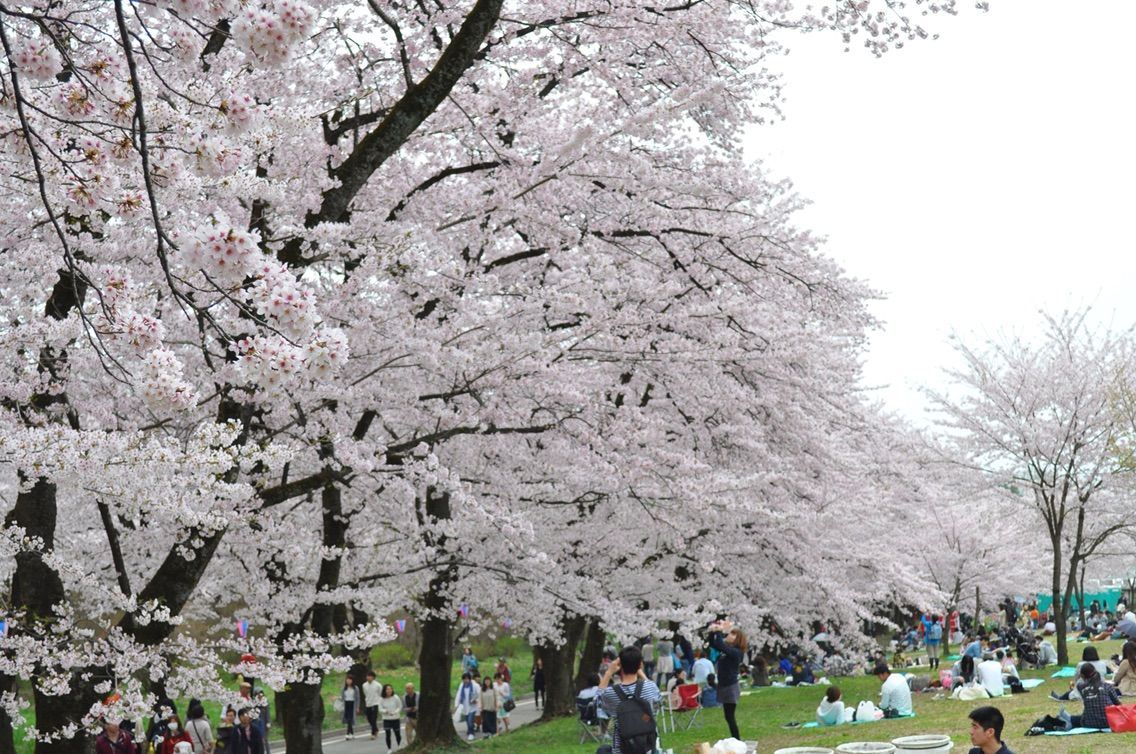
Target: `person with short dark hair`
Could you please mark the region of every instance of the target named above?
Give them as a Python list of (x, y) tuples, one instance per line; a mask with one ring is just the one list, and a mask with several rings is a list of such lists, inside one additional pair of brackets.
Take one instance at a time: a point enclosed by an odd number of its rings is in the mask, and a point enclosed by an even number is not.
[(905, 677), (899, 674), (892, 674), (886, 663), (877, 663), (873, 670), (873, 674), (882, 682), (880, 708), (884, 710), (886, 715), (888, 710), (894, 710), (898, 716), (906, 716), (913, 714), (913, 709), (911, 691)]
[(241, 708), (238, 712), (238, 724), (233, 741), (234, 749), (234, 754), (265, 754), (263, 738), (259, 728), (253, 722), (250, 708)]
[(109, 720), (103, 720), (103, 731), (96, 736), (95, 745), (96, 754), (133, 754), (135, 750), (134, 742), (128, 732), (122, 729), (118, 722)]
[(970, 749), (969, 754), (1013, 754), (1001, 740), (1002, 731), (1004, 726), (1004, 718), (1002, 714), (996, 707), (984, 706), (972, 710), (968, 717), (971, 721), (970, 738), (974, 747)]
[(466, 722), (467, 740), (473, 741), (476, 733), (475, 718), (480, 710), (480, 691), (473, 681), (471, 673), (465, 672), (462, 676), (462, 681), (459, 687), (456, 700), (456, 710)]
[[(619, 675), (619, 688), (625, 696), (632, 698), (635, 694), (653, 708), (662, 699), (658, 686), (652, 681), (646, 678), (643, 667), (642, 655), (639, 647), (629, 646), (621, 650), (618, 657), (611, 663), (598, 684), (597, 707), (618, 723), (614, 726), (610, 754), (622, 754), (622, 741), (618, 721), (617, 711), (622, 699), (616, 688), (610, 685), (614, 675)], [(601, 751), (607, 747), (601, 747)]]
[(380, 700), (382, 696), (383, 686), (377, 682), (375, 671), (369, 670), (366, 674), (366, 681), (362, 684), (363, 706), (367, 721), (371, 729), (371, 739), (376, 739), (378, 731), (379, 711)]

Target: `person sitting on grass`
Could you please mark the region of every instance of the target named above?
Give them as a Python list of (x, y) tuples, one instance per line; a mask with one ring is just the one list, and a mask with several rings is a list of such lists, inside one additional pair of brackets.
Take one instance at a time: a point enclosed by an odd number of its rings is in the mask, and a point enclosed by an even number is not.
[(1104, 680), (1092, 664), (1083, 664), (1080, 670), (1080, 675), (1076, 683), (1076, 690), (1083, 704), (1083, 711), (1081, 715), (1069, 715), (1062, 706), (1057, 716), (1066, 722), (1066, 730), (1081, 728), (1110, 729), (1105, 712), (1105, 707), (1119, 704), (1121, 697), (1116, 687)]
[(1002, 695), (1004, 682), (1001, 662), (993, 657), (989, 657), (976, 665), (975, 670), (975, 676), (978, 684), (982, 686), (990, 697), (998, 697)]
[(885, 663), (880, 663), (873, 670), (873, 674), (882, 682), (880, 707), (888, 717), (899, 716), (910, 716), (913, 712), (912, 698), (910, 688), (905, 677), (900, 674), (893, 674)]
[(1136, 696), (1136, 643), (1130, 640), (1125, 642), (1122, 648), (1119, 666), (1113, 678), (1113, 682), (1123, 696)]
[(1038, 661), (1042, 667), (1054, 665), (1058, 664), (1058, 655), (1052, 643), (1047, 639), (1039, 639), (1037, 647)]
[(968, 717), (971, 721), (970, 736), (971, 743), (975, 746), (969, 750), (969, 754), (1013, 754), (1000, 739), (1004, 725), (1004, 716), (996, 707), (984, 706), (972, 710)]
[(842, 691), (836, 686), (829, 686), (816, 711), (816, 720), (818, 725), (825, 726), (837, 725), (845, 723), (845, 706), (842, 700)]

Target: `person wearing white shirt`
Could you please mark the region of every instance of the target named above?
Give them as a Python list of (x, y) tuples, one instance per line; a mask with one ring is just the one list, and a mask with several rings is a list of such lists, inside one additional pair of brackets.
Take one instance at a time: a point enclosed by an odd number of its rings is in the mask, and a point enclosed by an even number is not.
[(821, 701), (816, 711), (816, 720), (819, 726), (827, 726), (843, 724), (846, 720), (845, 706), (841, 698), (841, 690), (835, 686), (830, 686), (826, 691), (826, 695)]
[(978, 684), (982, 686), (991, 697), (1002, 697), (1004, 686), (1002, 664), (995, 659), (991, 658), (983, 661), (976, 666), (976, 679)]
[(378, 731), (379, 707), (382, 690), (382, 685), (377, 682), (375, 673), (369, 670), (366, 675), (366, 680), (362, 686), (363, 701), (366, 718), (371, 728), (371, 739), (376, 739)]
[(388, 684), (381, 687), (381, 696), (379, 700), (379, 705), (382, 716), (386, 745), (388, 754), (393, 750), (391, 740), (393, 733), (397, 746), (401, 746), (401, 719), (403, 707), (400, 697), (396, 694), (392, 685)]
[(708, 676), (715, 672), (714, 664), (708, 658), (704, 657), (701, 650), (694, 650), (695, 659), (692, 669), (693, 682), (698, 683), (700, 686), (705, 687)]
[(899, 674), (892, 674), (886, 663), (881, 662), (876, 665), (872, 673), (882, 682), (881, 691), (881, 702), (880, 707), (885, 710), (894, 709), (899, 716), (909, 716), (914, 713), (910, 688), (905, 677)]

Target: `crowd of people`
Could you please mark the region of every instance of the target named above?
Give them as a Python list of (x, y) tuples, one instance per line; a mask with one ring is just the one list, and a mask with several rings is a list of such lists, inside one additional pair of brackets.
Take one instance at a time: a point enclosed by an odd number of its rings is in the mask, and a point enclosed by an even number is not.
[[(512, 689), (512, 672), (504, 656), (500, 657), (492, 675), (481, 676), (478, 661), (471, 648), (465, 647), (461, 662), (462, 676), (455, 698), (454, 718), (456, 723), (465, 722), (467, 740), (472, 741), (480, 736), (486, 738), (509, 732), (510, 713), (516, 707)], [(540, 697), (544, 694), (543, 664), (539, 659), (534, 663), (531, 673), (536, 689), (539, 675)]]
[(103, 729), (95, 739), (95, 754), (231, 754), (269, 754), (268, 731), (270, 724), (269, 706), (263, 692), (254, 692), (251, 683), (243, 682), (239, 686), (240, 704), (226, 706), (215, 730), (210, 722), (200, 701), (192, 699), (187, 703), (184, 721), (174, 701), (168, 698), (159, 700), (150, 723), (143, 736), (133, 722), (107, 719), (103, 723)]
[(365, 682), (358, 688), (349, 674), (344, 679), (344, 684), (333, 706), (341, 711), (342, 721), (346, 728), (345, 738), (352, 739), (355, 735), (355, 727), (361, 711), (370, 729), (370, 739), (377, 739), (381, 721), (387, 752), (391, 751), (402, 743), (402, 733), (404, 726), (408, 744), (413, 741), (416, 729), (418, 706), (418, 696), (413, 683), (405, 684), (404, 693), (400, 696), (391, 684), (380, 684), (374, 671), (367, 671)]

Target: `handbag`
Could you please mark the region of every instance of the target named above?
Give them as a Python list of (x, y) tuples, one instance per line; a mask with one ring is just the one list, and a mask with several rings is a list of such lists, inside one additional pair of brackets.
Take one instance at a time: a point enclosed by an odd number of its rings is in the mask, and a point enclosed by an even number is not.
[(1136, 732), (1136, 705), (1113, 705), (1105, 707), (1105, 713), (1110, 729), (1114, 732)]
[(462, 711), (462, 707), (459, 705), (455, 707), (453, 714), (453, 721), (456, 723), (461, 723), (464, 719), (464, 715)]
[(475, 714), (474, 719), (475, 726), (482, 726), (482, 714), (479, 712)]
[(505, 700), (503, 704), (503, 708), (505, 712), (511, 712), (516, 708), (516, 704), (513, 698), (511, 696)]

